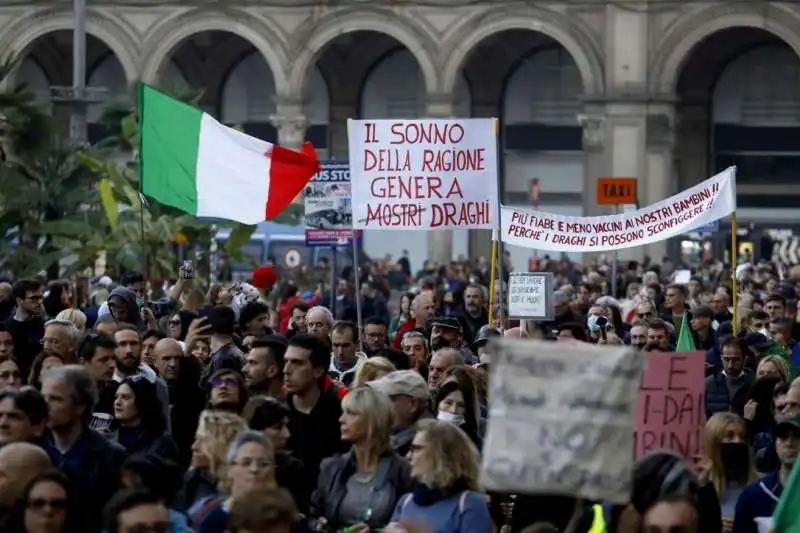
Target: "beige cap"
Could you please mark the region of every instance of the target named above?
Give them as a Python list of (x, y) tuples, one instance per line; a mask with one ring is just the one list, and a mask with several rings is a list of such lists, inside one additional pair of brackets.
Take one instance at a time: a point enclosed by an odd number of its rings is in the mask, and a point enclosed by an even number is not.
[(418, 372), (411, 370), (400, 370), (392, 372), (381, 378), (367, 383), (367, 385), (390, 396), (396, 396), (401, 395), (424, 399), (428, 398), (429, 393), (426, 381)]

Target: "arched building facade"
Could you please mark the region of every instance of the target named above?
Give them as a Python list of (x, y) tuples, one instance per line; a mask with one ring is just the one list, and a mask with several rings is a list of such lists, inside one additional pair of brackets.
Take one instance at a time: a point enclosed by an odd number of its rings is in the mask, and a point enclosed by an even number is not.
[[(498, 117), (501, 122), (501, 196), (506, 204), (528, 204), (532, 179), (538, 179), (541, 187), (540, 209), (567, 214), (601, 214), (609, 211), (594, 204), (594, 181), (602, 176), (638, 177), (640, 205), (656, 202), (734, 163), (738, 166), (739, 221), (760, 228), (793, 224), (800, 195), (800, 111), (800, 8), (791, 5), (671, 3), (652, 10), (614, 3), (497, 4), (442, 0), (399, 6), (284, 6), (275, 1), (226, 2), (224, 8), (164, 2), (132, 6), (109, 0), (91, 3), (87, 25), (87, 83), (105, 89), (106, 97), (125, 97), (134, 81), (202, 89), (201, 107), (256, 136), (290, 146), (311, 139), (323, 159), (347, 160), (346, 120), (350, 118), (453, 117)], [(38, 3), (27, 8), (0, 6), (0, 46), (23, 56), (14, 81), (27, 83), (46, 104), (50, 85), (71, 85), (71, 9), (55, 1), (51, 7)], [(391, 240), (379, 232), (364, 238), (369, 254), (380, 256), (408, 248), (415, 268), (428, 256), (444, 262), (461, 254), (486, 255), (490, 247), (487, 232), (462, 232), (396, 233)], [(661, 258), (667, 251), (693, 253), (687, 242), (654, 245), (627, 253)], [(101, 104), (89, 108), (90, 135), (101, 136)], [(524, 269), (530, 250), (510, 249), (515, 265)]]

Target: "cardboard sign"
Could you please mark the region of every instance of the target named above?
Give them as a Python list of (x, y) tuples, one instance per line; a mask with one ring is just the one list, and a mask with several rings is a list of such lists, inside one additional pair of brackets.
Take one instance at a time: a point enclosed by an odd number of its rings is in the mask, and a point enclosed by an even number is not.
[(598, 346), (584, 343), (564, 344), (543, 341), (503, 338), (492, 345), (492, 364), (490, 368), (490, 413), (482, 460), (482, 481), (487, 489), (508, 492), (562, 495), (618, 503), (626, 503), (630, 497), (633, 463), (633, 419), (644, 361), (640, 353), (626, 347)]
[(631, 212), (605, 216), (567, 216), (517, 207), (501, 207), (501, 239), (506, 243), (543, 251), (580, 252), (601, 252), (641, 246), (658, 242), (683, 234), (700, 225), (726, 217), (736, 210), (735, 185), (736, 166), (730, 168), (699, 184), (662, 201)]
[(636, 204), (638, 200), (637, 183), (637, 178), (614, 178), (608, 177), (597, 179), (597, 186), (596, 201), (598, 205), (607, 205)]
[(705, 409), (705, 368), (706, 354), (702, 351), (694, 352), (653, 352), (647, 354), (647, 362), (638, 395), (634, 430), (635, 452), (636, 459), (649, 451), (663, 448), (672, 450), (689, 458), (700, 452), (703, 431), (706, 422)]
[(495, 119), (435, 119), (385, 120), (348, 120), (348, 139), (352, 181), (353, 225), (355, 229), (407, 230), (494, 229), (497, 224), (497, 146)]
[(518, 319), (552, 320), (555, 314), (552, 301), (553, 287), (554, 282), (552, 273), (546, 272), (513, 272), (509, 274), (508, 291), (508, 310), (509, 318)]

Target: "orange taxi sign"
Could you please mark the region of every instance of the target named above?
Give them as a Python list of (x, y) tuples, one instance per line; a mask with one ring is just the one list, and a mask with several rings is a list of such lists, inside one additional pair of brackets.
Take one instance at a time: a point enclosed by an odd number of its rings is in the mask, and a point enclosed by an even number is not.
[(638, 180), (635, 178), (627, 178), (605, 177), (603, 178), (598, 178), (597, 183), (596, 201), (598, 205), (607, 205), (636, 204), (638, 200), (638, 195), (637, 186)]

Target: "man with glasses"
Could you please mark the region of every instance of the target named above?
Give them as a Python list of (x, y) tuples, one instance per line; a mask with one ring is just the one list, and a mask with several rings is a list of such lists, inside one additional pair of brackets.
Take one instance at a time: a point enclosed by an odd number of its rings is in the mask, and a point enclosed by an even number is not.
[(382, 318), (373, 316), (367, 319), (364, 326), (363, 350), (369, 358), (378, 354), (382, 349), (386, 347), (387, 335), (387, 324)]
[(43, 305), (44, 285), (40, 280), (32, 278), (18, 280), (13, 286), (13, 292), (16, 302), (16, 309), (13, 315), (5, 324), (12, 337), (14, 346), (14, 355), (22, 376), (27, 377), (34, 358), (41, 351), (44, 334), (44, 309)]

